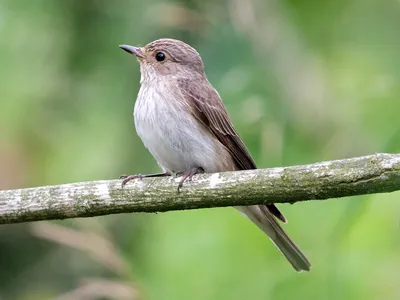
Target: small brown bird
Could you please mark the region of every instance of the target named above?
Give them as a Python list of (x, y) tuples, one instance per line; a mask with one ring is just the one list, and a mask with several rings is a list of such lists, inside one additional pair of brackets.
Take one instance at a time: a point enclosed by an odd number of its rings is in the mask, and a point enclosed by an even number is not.
[[(198, 52), (192, 47), (182, 41), (171, 39), (160, 39), (150, 43), (143, 47), (137, 47), (120, 44), (120, 48), (137, 57), (140, 64), (141, 78), (141, 85), (134, 110), (134, 118), (136, 130), (146, 147), (157, 161), (164, 173), (143, 175), (124, 176), (123, 186), (129, 181), (139, 177), (174, 176), (182, 176), (178, 189), (182, 187), (183, 183), (194, 175), (203, 172), (209, 173), (240, 170), (256, 169), (255, 163), (235, 129), (229, 117), (226, 109), (218, 93), (209, 82), (206, 77), (202, 60)], [(310, 271), (311, 265), (307, 258), (283, 230), (276, 219), (286, 222), (285, 218), (274, 204), (268, 205), (258, 205), (236, 208), (243, 213), (262, 230), (266, 233), (297, 271)]]

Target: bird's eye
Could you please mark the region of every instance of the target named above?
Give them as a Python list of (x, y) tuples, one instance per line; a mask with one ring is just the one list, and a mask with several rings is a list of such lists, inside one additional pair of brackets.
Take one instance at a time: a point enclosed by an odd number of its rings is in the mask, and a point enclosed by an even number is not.
[(161, 62), (161, 61), (165, 60), (165, 56), (166, 57), (164, 53), (160, 52), (159, 52), (157, 53), (156, 53), (155, 57), (157, 61)]

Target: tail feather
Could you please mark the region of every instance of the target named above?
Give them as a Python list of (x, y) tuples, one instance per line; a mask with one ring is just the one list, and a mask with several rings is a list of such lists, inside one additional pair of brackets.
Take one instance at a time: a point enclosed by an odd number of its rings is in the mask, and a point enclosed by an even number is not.
[[(284, 223), (287, 223), (287, 221), (283, 214), (280, 211), (274, 204), (269, 204), (267, 205), (261, 205), (259, 206), (262, 211), (268, 210), (269, 212), (277, 218)], [(265, 213), (267, 213), (266, 211)]]
[(265, 232), (291, 264), (296, 271), (310, 271), (311, 267), (311, 263), (294, 242), (290, 238), (285, 232), (279, 224), (272, 213), (267, 209), (265, 209), (265, 206), (256, 206), (240, 207), (235, 207), (242, 212), (262, 230)]

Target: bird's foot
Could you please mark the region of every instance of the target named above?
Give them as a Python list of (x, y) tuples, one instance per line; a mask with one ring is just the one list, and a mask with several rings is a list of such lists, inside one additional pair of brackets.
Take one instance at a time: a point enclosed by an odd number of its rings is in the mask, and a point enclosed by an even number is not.
[(118, 178), (121, 179), (123, 179), (121, 186), (121, 188), (125, 188), (123, 187), (130, 181), (137, 179), (150, 178), (155, 177), (159, 177), (170, 176), (170, 174), (166, 172), (165, 173), (147, 174), (126, 175), (122, 175)]
[(183, 184), (187, 181), (192, 181), (192, 178), (194, 175), (204, 173), (204, 169), (200, 167), (195, 167), (186, 171), (177, 173), (177, 176), (182, 176), (182, 178), (179, 183), (178, 186), (178, 192), (180, 192), (180, 190), (183, 186)]

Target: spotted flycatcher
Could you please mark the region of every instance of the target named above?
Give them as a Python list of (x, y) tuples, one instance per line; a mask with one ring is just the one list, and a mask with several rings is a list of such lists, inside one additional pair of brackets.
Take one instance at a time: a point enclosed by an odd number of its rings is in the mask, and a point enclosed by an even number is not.
[[(198, 52), (193, 48), (182, 41), (170, 39), (160, 39), (150, 43), (143, 47), (137, 47), (126, 45), (119, 45), (122, 49), (136, 56), (140, 64), (141, 77), (140, 81), (141, 85), (134, 109), (134, 118), (136, 130), (146, 147), (157, 161), (164, 173), (139, 176), (135, 175), (125, 177), (123, 185), (133, 179), (140, 177), (171, 176), (182, 176), (178, 189), (182, 187), (183, 183), (194, 175), (203, 172), (209, 173), (240, 170), (256, 169), (255, 163), (249, 152), (233, 126), (226, 109), (218, 93), (209, 82), (206, 77), (202, 60)], [(278, 220), (286, 222), (285, 218), (274, 204), (259, 205), (236, 207), (261, 229), (266, 233), (297, 271), (309, 271), (312, 266), (306, 257), (279, 225)]]

